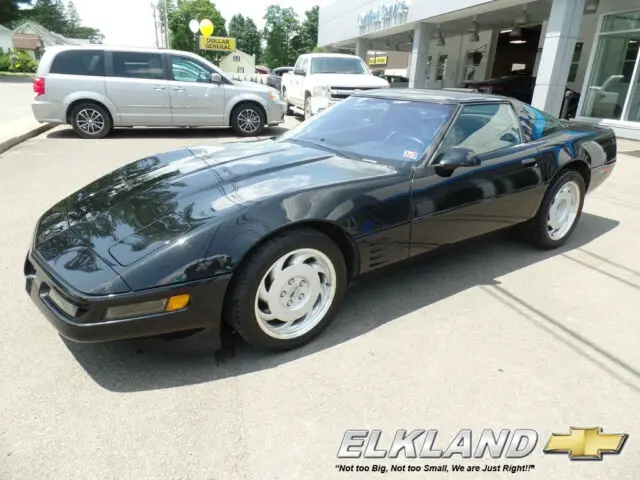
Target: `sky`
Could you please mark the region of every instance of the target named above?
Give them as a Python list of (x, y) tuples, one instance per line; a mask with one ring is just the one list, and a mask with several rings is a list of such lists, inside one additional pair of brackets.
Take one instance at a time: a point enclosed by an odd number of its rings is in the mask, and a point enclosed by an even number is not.
[[(97, 28), (105, 35), (105, 44), (147, 47), (155, 47), (155, 36), (151, 4), (153, 0), (74, 0), (78, 12), (85, 26)], [(268, 5), (277, 4), (284, 8), (292, 6), (302, 19), (304, 12), (316, 4), (322, 6), (329, 4), (334, 0), (215, 0), (215, 5), (228, 23), (232, 16), (237, 13), (251, 17), (261, 30), (264, 25), (263, 16)]]

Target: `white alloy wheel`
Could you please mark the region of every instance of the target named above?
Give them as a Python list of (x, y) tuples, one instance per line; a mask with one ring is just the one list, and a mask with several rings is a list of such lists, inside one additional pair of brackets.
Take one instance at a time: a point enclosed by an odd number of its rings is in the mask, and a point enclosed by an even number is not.
[(331, 307), (336, 295), (337, 276), (335, 267), (328, 256), (316, 249), (303, 248), (289, 252), (278, 259), (267, 271), (260, 282), (254, 301), (255, 316), (260, 328), (270, 337), (281, 340), (287, 340), (299, 338), (309, 332), (321, 322)]
[(554, 241), (562, 239), (572, 228), (578, 216), (580, 205), (581, 192), (580, 187), (575, 181), (571, 180), (562, 186), (555, 195), (549, 208), (547, 220), (547, 229), (549, 238)]

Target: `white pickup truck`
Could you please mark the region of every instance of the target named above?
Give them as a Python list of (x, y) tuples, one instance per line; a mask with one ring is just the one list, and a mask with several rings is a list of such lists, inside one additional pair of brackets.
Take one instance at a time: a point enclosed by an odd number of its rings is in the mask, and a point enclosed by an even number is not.
[(384, 79), (373, 75), (363, 60), (359, 56), (340, 54), (319, 54), (306, 54), (299, 56), (292, 71), (283, 75), (281, 85), (283, 100), (287, 105), (287, 113), (295, 112), (304, 115), (305, 120), (323, 110), (348, 97), (359, 90), (389, 88), (389, 83)]

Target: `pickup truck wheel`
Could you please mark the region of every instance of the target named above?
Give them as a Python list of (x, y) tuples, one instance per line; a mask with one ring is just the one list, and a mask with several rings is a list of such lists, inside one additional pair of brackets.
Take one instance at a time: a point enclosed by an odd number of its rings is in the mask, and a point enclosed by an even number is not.
[(286, 89), (283, 89), (283, 99), (286, 105), (285, 110), (285, 115), (289, 116), (293, 115), (293, 111), (291, 109), (291, 104), (288, 99), (288, 95)]
[(306, 97), (304, 105), (304, 120), (307, 120), (312, 117), (312, 114), (310, 97)]
[(265, 114), (261, 107), (253, 103), (246, 103), (236, 106), (233, 110), (231, 116), (231, 125), (236, 134), (243, 137), (260, 135), (264, 129), (266, 121)]

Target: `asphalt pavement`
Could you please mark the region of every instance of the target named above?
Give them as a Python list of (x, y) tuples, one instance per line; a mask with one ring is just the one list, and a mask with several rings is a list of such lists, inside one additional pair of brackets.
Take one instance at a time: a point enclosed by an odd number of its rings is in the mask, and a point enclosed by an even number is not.
[(33, 79), (22, 77), (0, 76), (0, 124), (32, 117), (31, 102), (34, 96), (32, 83)]
[[(350, 292), (335, 323), (311, 345), (293, 352), (271, 355), (257, 353), (237, 339), (227, 357), (210, 351), (204, 339), (128, 341), (86, 346), (62, 340), (24, 293), (23, 260), (36, 219), (51, 204), (109, 171), (146, 155), (190, 145), (236, 141), (227, 130), (122, 130), (103, 140), (81, 140), (63, 126), (0, 154), (0, 199), (3, 233), (0, 239), (0, 400), (0, 478), (11, 480), (129, 480), (244, 480), (381, 478), (377, 473), (338, 473), (335, 464), (530, 464), (536, 467), (525, 474), (493, 473), (457, 475), (462, 478), (587, 479), (637, 479), (640, 468), (640, 361), (638, 308), (640, 304), (640, 147), (621, 141), (619, 163), (607, 183), (588, 197), (582, 219), (570, 242), (557, 252), (541, 252), (498, 236), (365, 280)], [(337, 461), (336, 454), (346, 428), (381, 428), (386, 443), (397, 429), (436, 428), (442, 449), (460, 429), (534, 428), (540, 435), (536, 452), (523, 460), (373, 460)], [(570, 427), (602, 426), (606, 432), (631, 434), (623, 452), (599, 462), (571, 462), (566, 455), (544, 455), (541, 451), (551, 433), (568, 433)], [(387, 478), (448, 478), (456, 474), (385, 474)]]

